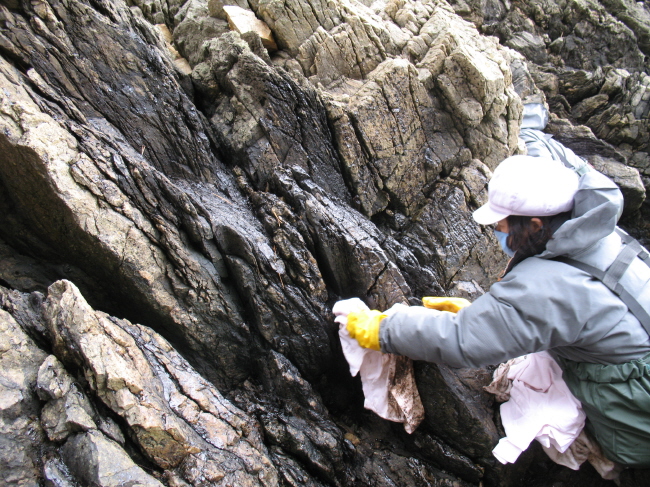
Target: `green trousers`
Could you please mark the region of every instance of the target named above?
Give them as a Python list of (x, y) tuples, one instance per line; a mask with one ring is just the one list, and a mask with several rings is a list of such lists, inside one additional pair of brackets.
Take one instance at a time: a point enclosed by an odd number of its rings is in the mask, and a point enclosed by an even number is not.
[(608, 365), (575, 362), (561, 358), (557, 360), (563, 370), (563, 377), (574, 396), (581, 401), (588, 419), (587, 426), (589, 432), (596, 438), (607, 458), (623, 465), (638, 468), (650, 468), (650, 353), (641, 359), (624, 364)]

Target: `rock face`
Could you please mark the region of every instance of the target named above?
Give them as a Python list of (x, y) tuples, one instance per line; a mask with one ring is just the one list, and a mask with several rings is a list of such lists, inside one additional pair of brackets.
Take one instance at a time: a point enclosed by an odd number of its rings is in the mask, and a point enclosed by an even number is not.
[[(335, 300), (357, 296), (380, 310), (399, 302), (417, 304), (423, 295), (480, 296), (500, 273), (506, 262), (493, 236), (474, 223), (470, 213), (483, 202), (489, 173), (506, 156), (525, 150), (518, 140), (523, 102), (547, 100), (553, 114), (548, 130), (622, 185), (627, 201), (625, 216), (631, 230), (644, 237), (645, 185), (650, 184), (648, 149), (648, 14), (641, 5), (606, 1), (559, 4), (390, 0), (386, 2), (167, 0), (140, 1), (18, 0), (0, 2), (0, 409), (2, 485), (197, 485), (440, 485), (519, 485), (531, 456), (503, 468), (490, 454), (501, 433), (491, 399), (480, 387), (490, 381), (489, 370), (458, 370), (416, 363), (416, 377), (427, 417), (413, 435), (364, 411), (360, 382), (350, 377), (330, 309)], [(230, 15), (243, 9), (258, 28), (236, 30)]]

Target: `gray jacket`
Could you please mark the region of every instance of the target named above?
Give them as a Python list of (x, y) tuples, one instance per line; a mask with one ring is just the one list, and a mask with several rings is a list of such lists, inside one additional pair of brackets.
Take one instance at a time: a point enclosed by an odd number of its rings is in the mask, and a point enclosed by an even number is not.
[[(620, 191), (612, 181), (593, 169), (582, 175), (571, 219), (562, 224), (547, 245), (547, 250), (518, 264), (500, 281), (492, 285), (490, 291), (456, 314), (414, 306), (397, 312), (381, 321), (380, 338), (382, 351), (408, 356), (413, 359), (446, 364), (453, 367), (475, 367), (501, 363), (524, 354), (546, 350), (573, 361), (606, 364), (618, 364), (641, 358), (650, 351), (650, 336), (620, 299), (603, 284), (581, 270), (550, 259), (565, 255), (605, 270), (617, 255), (622, 245), (621, 238), (614, 232), (623, 201)], [(622, 278), (650, 304), (650, 269), (637, 258)]]

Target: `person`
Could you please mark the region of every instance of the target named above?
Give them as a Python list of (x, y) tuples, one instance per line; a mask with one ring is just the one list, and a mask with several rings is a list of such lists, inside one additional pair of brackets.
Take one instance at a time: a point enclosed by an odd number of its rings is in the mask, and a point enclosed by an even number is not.
[[(457, 368), (496, 365), (530, 353), (548, 351), (561, 366), (565, 381), (576, 398), (581, 401), (588, 420), (587, 429), (598, 442), (609, 459), (622, 465), (639, 468), (650, 468), (650, 336), (643, 325), (616, 294), (592, 275), (560, 260), (569, 257), (603, 270), (607, 269), (626, 245), (624, 234), (616, 225), (622, 211), (623, 198), (619, 189), (610, 179), (593, 169), (581, 167), (580, 175), (560, 162), (545, 157), (513, 156), (503, 161), (495, 170), (488, 186), (488, 202), (473, 213), (474, 218), (480, 225), (493, 225), (501, 246), (511, 257), (504, 274), (486, 293), (456, 313), (417, 306), (403, 307), (389, 314), (375, 310), (348, 314), (347, 330), (362, 346)], [(620, 281), (642, 302), (650, 303), (650, 268), (635, 256)]]

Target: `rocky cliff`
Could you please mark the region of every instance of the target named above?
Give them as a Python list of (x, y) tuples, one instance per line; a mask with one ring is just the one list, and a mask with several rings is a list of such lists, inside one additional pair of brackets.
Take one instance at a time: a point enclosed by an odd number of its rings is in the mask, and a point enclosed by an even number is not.
[[(485, 200), (489, 173), (504, 157), (524, 150), (518, 139), (523, 102), (547, 102), (553, 113), (548, 131), (619, 183), (626, 194), (625, 225), (645, 239), (645, 186), (650, 185), (648, 143), (650, 16), (644, 4), (624, 0), (535, 2), (468, 1), (244, 0), (1, 0), (0, 5), (0, 383), (0, 485), (95, 486), (157, 485), (174, 486), (521, 485), (527, 467), (544, 461), (533, 452), (505, 468), (490, 452), (502, 434), (495, 405), (482, 388), (490, 380), (490, 370), (458, 370), (417, 362), (414, 371), (425, 409), (425, 421), (413, 434), (364, 410), (360, 381), (349, 374), (330, 309), (336, 300), (357, 296), (381, 310), (399, 302), (417, 304), (424, 295), (480, 296), (506, 264), (493, 235), (472, 222), (471, 212)], [(597, 486), (588, 471), (576, 477)]]

